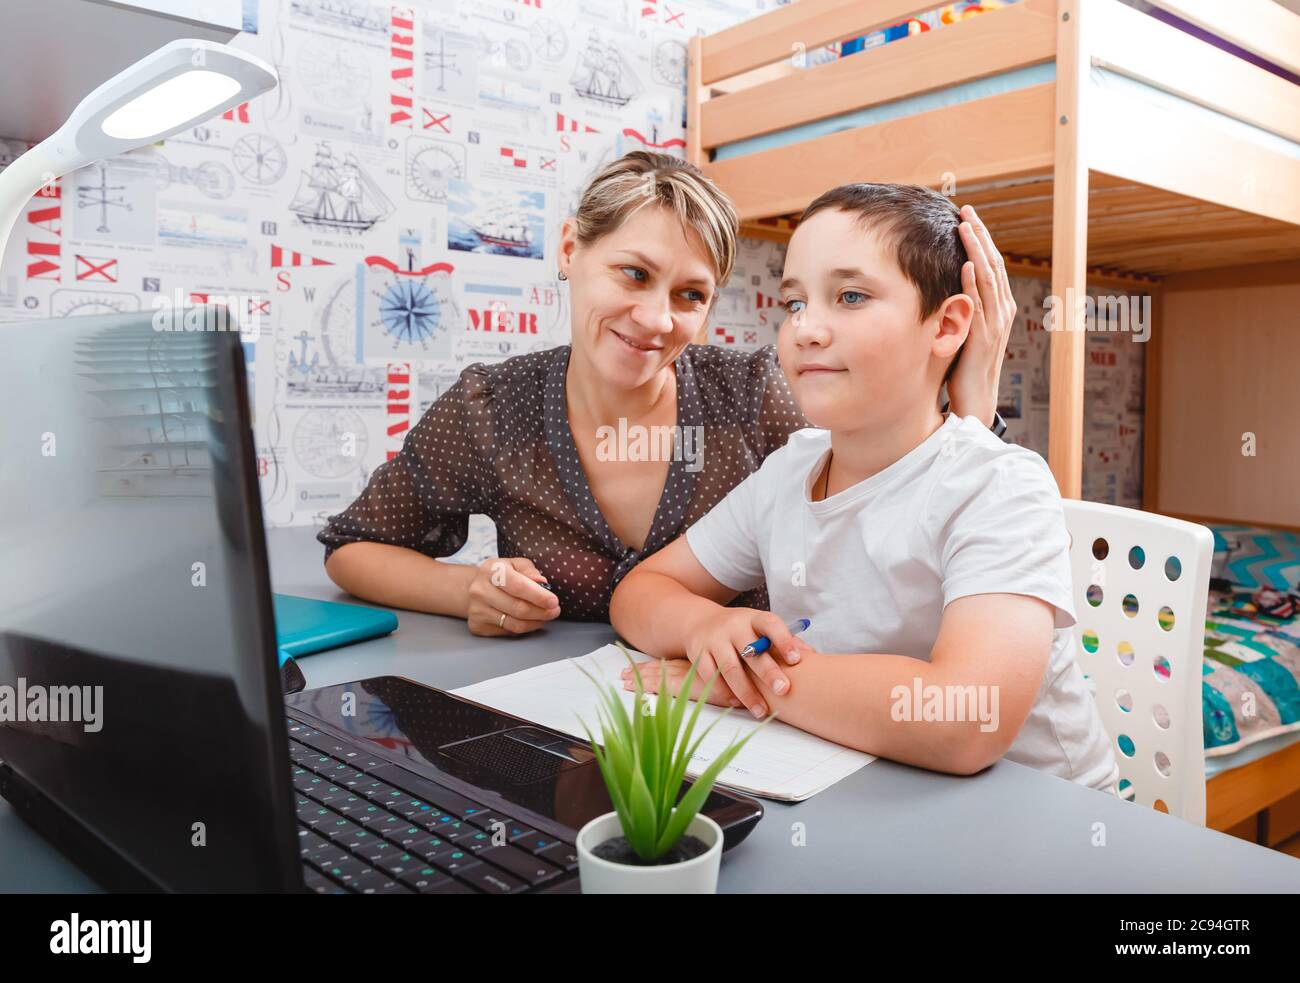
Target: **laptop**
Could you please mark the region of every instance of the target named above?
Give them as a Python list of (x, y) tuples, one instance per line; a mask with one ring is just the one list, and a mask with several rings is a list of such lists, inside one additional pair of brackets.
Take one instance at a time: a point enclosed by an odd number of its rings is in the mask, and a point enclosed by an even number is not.
[[(585, 822), (612, 809), (589, 746), (406, 678), (385, 675), (285, 696), (279, 667), (243, 346), (226, 308), (213, 306), (206, 331), (155, 330), (153, 311), (1, 324), (0, 387), (6, 406), (0, 429), (0, 661), (0, 794), (35, 828), (109, 890), (350, 892), (413, 894), (562, 892), (578, 890), (574, 836)], [(715, 788), (702, 810), (723, 827), (726, 849), (741, 841), (763, 815), (759, 803)], [(282, 424), (292, 433), (294, 412), (279, 406)]]

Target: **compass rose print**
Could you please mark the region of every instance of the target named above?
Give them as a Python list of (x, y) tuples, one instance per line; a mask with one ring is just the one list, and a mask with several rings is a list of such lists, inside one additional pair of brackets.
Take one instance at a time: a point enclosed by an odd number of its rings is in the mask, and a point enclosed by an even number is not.
[(424, 358), (451, 358), (451, 328), (461, 321), (452, 293), (450, 277), (453, 267), (447, 263), (436, 263), (416, 269), (412, 256), (407, 255), (406, 270), (383, 256), (366, 257), (366, 356), (375, 359), (393, 356)]
[(439, 326), (441, 318), (441, 306), (435, 293), (423, 282), (402, 278), (391, 284), (385, 292), (380, 304), (380, 314), (387, 332), (398, 343), (419, 343), (427, 347), (428, 340)]

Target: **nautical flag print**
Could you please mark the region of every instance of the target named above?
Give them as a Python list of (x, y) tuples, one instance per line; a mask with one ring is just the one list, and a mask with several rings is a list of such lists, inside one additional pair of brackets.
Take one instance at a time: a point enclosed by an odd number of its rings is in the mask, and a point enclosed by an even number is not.
[(277, 268), (281, 267), (316, 266), (335, 265), (332, 261), (304, 255), (297, 251), (287, 249), (272, 243), (271, 250), (271, 266)]

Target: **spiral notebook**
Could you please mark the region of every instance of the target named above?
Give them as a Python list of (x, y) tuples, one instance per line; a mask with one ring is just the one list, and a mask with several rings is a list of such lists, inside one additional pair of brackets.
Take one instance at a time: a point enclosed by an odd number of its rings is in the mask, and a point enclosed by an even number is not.
[[(453, 694), (584, 740), (583, 720), (599, 737), (599, 694), (595, 685), (579, 669), (579, 665), (596, 678), (612, 684), (630, 709), (635, 695), (622, 689), (621, 671), (628, 663), (623, 651), (611, 644), (579, 657), (546, 664), (460, 688)], [(800, 801), (815, 795), (874, 760), (874, 756), (829, 742), (778, 720), (769, 721), (720, 774), (718, 784), (738, 792), (783, 801)], [(745, 735), (759, 724), (744, 710), (730, 712), (702, 742), (686, 771), (691, 778), (700, 774), (737, 735)], [(702, 709), (695, 736), (726, 711), (706, 704)], [(640, 652), (631, 652), (638, 661), (654, 661)]]

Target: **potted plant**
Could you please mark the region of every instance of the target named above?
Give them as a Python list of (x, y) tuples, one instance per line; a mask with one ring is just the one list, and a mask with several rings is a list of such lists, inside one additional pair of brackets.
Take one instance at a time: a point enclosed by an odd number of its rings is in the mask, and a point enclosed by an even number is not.
[(645, 694), (639, 666), (623, 648), (634, 669), (636, 711), (629, 713), (617, 689), (588, 676), (601, 691), (600, 720), (603, 740), (598, 744), (584, 720), (584, 726), (615, 809), (584, 824), (576, 839), (583, 893), (715, 893), (724, 837), (718, 824), (699, 811), (720, 773), (761, 726), (728, 745), (682, 795), (688, 762), (720, 717), (691, 741), (701, 710), (714, 681), (710, 680), (688, 718), (686, 712), (696, 671), (692, 665), (676, 698), (667, 693), (666, 665), (662, 663), (658, 696), (653, 701)]

